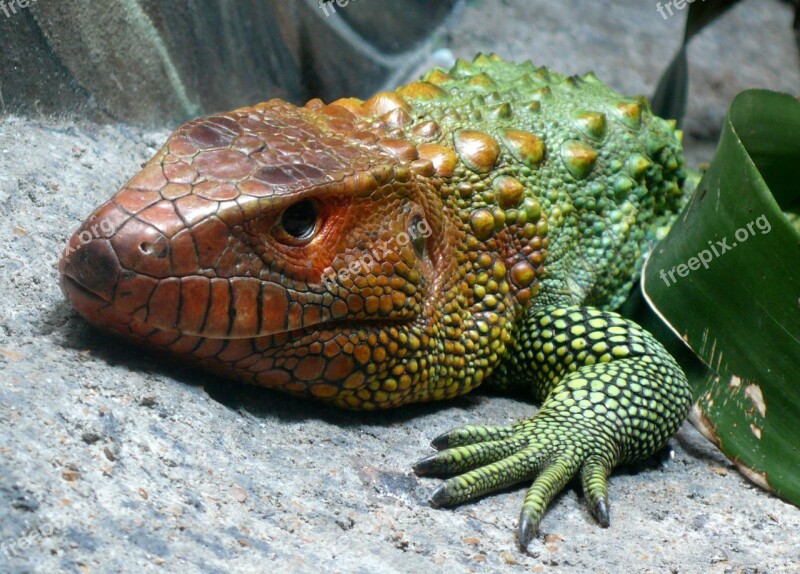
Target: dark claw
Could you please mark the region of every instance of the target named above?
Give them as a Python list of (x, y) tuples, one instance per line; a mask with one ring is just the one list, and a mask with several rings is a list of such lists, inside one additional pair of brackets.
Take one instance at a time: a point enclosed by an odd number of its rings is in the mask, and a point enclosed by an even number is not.
[(657, 454), (657, 459), (659, 463), (662, 467), (668, 466), (672, 461), (674, 457), (674, 449), (671, 443), (669, 443), (661, 449)]
[(594, 509), (594, 514), (600, 524), (603, 528), (607, 528), (610, 526), (610, 522), (608, 506), (604, 499), (600, 499), (596, 505)]
[(538, 529), (538, 524), (529, 520), (528, 514), (523, 514), (520, 519), (518, 530), (518, 541), (523, 551), (527, 551), (528, 544), (529, 544), (536, 534)]
[(438, 450), (442, 450), (449, 447), (450, 439), (450, 432), (446, 432), (436, 437), (431, 441), (431, 445), (434, 449)]
[(413, 464), (413, 470), (416, 475), (421, 476), (435, 473), (439, 471), (440, 464), (437, 458), (439, 453), (435, 453), (425, 457)]
[(451, 501), (451, 495), (447, 492), (446, 483), (441, 483), (434, 491), (431, 496), (429, 500), (431, 504), (435, 507), (441, 507), (449, 505)]

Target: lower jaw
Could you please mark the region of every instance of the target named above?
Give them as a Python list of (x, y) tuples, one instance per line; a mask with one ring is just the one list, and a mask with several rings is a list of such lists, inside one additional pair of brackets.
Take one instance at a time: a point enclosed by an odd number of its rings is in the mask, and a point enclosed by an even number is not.
[(156, 327), (136, 320), (132, 315), (115, 309), (107, 302), (97, 297), (84, 295), (80, 292), (71, 292), (68, 296), (72, 304), (87, 321), (97, 328), (163, 354), (169, 359), (186, 362), (234, 380), (281, 391), (292, 395), (317, 399), (341, 408), (356, 410), (381, 410), (409, 403), (434, 400), (451, 396), (436, 397), (427, 392), (427, 383), (414, 383), (410, 389), (383, 392), (374, 388), (374, 377), (365, 375), (355, 383), (347, 379), (331, 382), (322, 376), (302, 381), (297, 375), (302, 358), (313, 356), (323, 359), (322, 355), (293, 353), (299, 349), (320, 345), (337, 337), (347, 340), (352, 333), (379, 330), (386, 326), (381, 322), (354, 321), (321, 324), (293, 331), (249, 338), (229, 339), (184, 333), (176, 329)]
[[(320, 378), (301, 380), (296, 376), (301, 367), (295, 358), (280, 355), (286, 347), (268, 345), (268, 341), (272, 336), (249, 339), (228, 339), (201, 337), (148, 327), (150, 335), (133, 334), (135, 329), (125, 332), (115, 327), (95, 321), (90, 321), (95, 327), (154, 351), (166, 359), (179, 363), (186, 363), (207, 372), (211, 372), (231, 381), (267, 388), (298, 397), (314, 399), (346, 410), (384, 410), (410, 403), (437, 400), (421, 388), (411, 388), (404, 391), (387, 392), (371, 389), (374, 380), (366, 375), (357, 379), (357, 385), (346, 379), (333, 382)], [(299, 348), (313, 343), (319, 337), (321, 332), (312, 332), (296, 340), (292, 348)]]

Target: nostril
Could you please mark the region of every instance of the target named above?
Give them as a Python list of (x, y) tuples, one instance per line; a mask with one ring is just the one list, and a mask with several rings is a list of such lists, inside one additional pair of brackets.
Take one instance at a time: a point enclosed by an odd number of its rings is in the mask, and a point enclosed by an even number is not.
[(159, 248), (155, 243), (147, 242), (143, 242), (139, 244), (139, 250), (145, 255), (153, 257), (162, 258), (166, 257), (168, 251), (164, 248)]

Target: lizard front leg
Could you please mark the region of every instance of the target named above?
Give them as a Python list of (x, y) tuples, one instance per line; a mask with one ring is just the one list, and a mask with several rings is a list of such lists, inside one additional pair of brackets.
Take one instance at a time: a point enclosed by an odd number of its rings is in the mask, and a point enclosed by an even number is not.
[(530, 313), (513, 346), (512, 358), (497, 374), (502, 377), (522, 379), (533, 384), (534, 395), (543, 403), (537, 414), (510, 427), (465, 427), (448, 432), (432, 441), (438, 452), (417, 462), (414, 469), (417, 474), (457, 475), (440, 484), (430, 499), (435, 506), (451, 506), (534, 478), (522, 507), (517, 537), (524, 548), (536, 532), (549, 501), (575, 476), (579, 474), (588, 503), (601, 525), (609, 526), (607, 477), (615, 466), (647, 458), (663, 446), (684, 420), (691, 403), (691, 392), (683, 371), (657, 340), (642, 328), (617, 314), (592, 308), (550, 306)]

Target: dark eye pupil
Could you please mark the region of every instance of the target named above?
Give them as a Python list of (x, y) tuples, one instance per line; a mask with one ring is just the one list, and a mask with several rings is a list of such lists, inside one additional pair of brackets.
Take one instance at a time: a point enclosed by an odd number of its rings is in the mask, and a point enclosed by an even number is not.
[(285, 209), (281, 219), (281, 223), (286, 233), (297, 239), (306, 239), (312, 236), (316, 228), (318, 215), (316, 207), (312, 201), (308, 200), (303, 200)]

